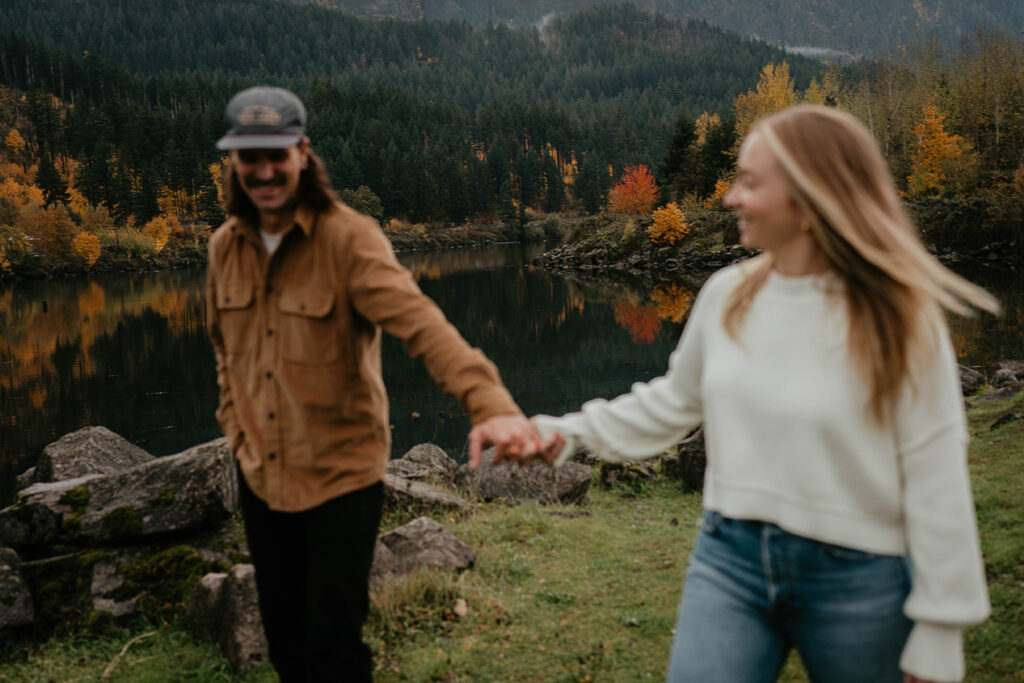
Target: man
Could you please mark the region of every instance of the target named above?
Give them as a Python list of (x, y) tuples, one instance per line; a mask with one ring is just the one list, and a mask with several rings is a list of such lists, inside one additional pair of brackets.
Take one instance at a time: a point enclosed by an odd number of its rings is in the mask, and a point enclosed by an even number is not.
[(294, 94), (281, 88), (255, 87), (236, 94), (225, 109), (229, 131), (216, 145), (231, 155), (225, 186), (226, 207), (230, 217), (209, 240), (208, 325), (216, 356), (220, 399), (217, 416), (239, 465), (242, 508), (272, 662), (283, 680), (371, 680), (371, 654), (360, 635), (368, 610), (368, 579), (381, 511), (383, 481), (390, 445), (388, 403), (381, 372), (380, 329), (402, 339), (411, 355), (422, 359), (435, 380), (458, 399), (472, 419), (470, 450), (476, 463), (483, 445), (496, 443), (499, 457), (537, 454), (541, 439), (502, 385), (496, 368), (477, 350), (470, 348), (397, 261), (379, 225), (336, 200), (323, 167), (305, 136), (306, 109)]

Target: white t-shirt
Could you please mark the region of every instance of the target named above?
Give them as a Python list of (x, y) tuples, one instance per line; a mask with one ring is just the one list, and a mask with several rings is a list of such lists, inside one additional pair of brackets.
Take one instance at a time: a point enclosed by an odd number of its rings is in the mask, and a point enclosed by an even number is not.
[(632, 386), (631, 392), (612, 400), (596, 399), (562, 418), (538, 416), (535, 421), (544, 436), (558, 431), (568, 442), (555, 464), (563, 463), (581, 446), (609, 461), (624, 461), (653, 455), (673, 446), (703, 421), (708, 455), (703, 505), (728, 517), (766, 521), (805, 537), (875, 553), (911, 556), (914, 581), (903, 611), (916, 622), (900, 663), (904, 670), (922, 677), (953, 682), (963, 677), (962, 626), (983, 620), (990, 612), (966, 462), (967, 435), (956, 362), (945, 327), (930, 330), (938, 349), (901, 392), (888, 425), (882, 427), (869, 416), (867, 386), (850, 355), (847, 339), (848, 323), (841, 282), (832, 274), (788, 278), (773, 272), (750, 306), (735, 341), (721, 324), (725, 302), (744, 275), (743, 263), (718, 272), (702, 287), (665, 376)]
[(273, 233), (266, 232), (261, 229), (259, 232), (269, 257), (274, 253), (280, 245), (284, 235), (284, 231)]

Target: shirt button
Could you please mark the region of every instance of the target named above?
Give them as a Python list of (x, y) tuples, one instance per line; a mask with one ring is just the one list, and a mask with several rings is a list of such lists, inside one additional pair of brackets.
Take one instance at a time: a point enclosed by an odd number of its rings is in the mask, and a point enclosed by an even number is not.
[(272, 373), (271, 371), (267, 371), (265, 374), (266, 378), (268, 379), (272, 378)]
[(274, 412), (270, 412), (268, 415), (268, 419), (272, 420), (275, 419), (275, 414)]
[(273, 288), (271, 285), (267, 285), (265, 289), (265, 291), (267, 294), (271, 294), (273, 292)]
[(275, 460), (276, 456), (276, 453), (274, 452), (270, 452), (268, 455), (268, 459), (271, 460)]
[(271, 329), (267, 329), (267, 336), (272, 336), (273, 334), (273, 330)]

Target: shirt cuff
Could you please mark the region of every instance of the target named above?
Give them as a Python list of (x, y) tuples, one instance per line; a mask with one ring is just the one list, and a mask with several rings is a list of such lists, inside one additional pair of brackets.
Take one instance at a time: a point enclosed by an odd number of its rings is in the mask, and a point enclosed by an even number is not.
[(947, 626), (917, 622), (912, 629), (902, 654), (900, 662), (901, 670), (920, 678), (943, 682), (958, 682), (964, 678), (965, 666), (962, 641), (962, 629), (957, 626)]
[(556, 433), (561, 435), (565, 440), (565, 445), (551, 464), (557, 468), (569, 460), (576, 451), (578, 447), (578, 440), (576, 436), (566, 432), (563, 418), (557, 418), (545, 415), (538, 415), (531, 418), (541, 435), (542, 439), (546, 439)]

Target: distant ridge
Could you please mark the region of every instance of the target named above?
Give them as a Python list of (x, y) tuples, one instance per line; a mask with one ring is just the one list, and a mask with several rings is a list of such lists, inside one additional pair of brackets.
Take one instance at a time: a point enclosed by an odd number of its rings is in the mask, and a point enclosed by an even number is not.
[[(973, 36), (978, 27), (1019, 35), (1024, 28), (1024, 0), (795, 0), (776, 0), (769, 4), (761, 0), (635, 0), (634, 4), (642, 9), (655, 10), (673, 18), (703, 20), (726, 29), (781, 45), (803, 48), (823, 48), (858, 56), (873, 56), (891, 47), (904, 46), (935, 36), (945, 49), (955, 49), (964, 38)], [(312, 0), (316, 5), (331, 6), (354, 15), (381, 18), (464, 20), (479, 27), (489, 22), (525, 26), (534, 25), (551, 16), (562, 16), (600, 5), (619, 4), (601, 0)], [(305, 5), (310, 0), (292, 0)]]

